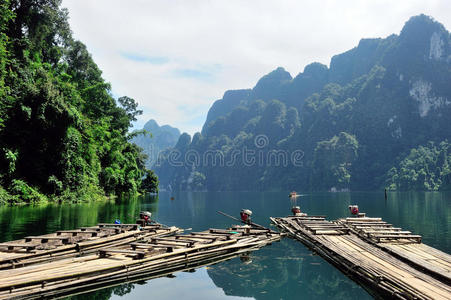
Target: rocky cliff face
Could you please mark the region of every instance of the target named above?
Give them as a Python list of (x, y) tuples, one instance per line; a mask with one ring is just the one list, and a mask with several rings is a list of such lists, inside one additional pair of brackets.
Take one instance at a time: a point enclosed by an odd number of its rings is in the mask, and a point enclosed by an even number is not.
[[(165, 164), (156, 171), (170, 176), (163, 176), (172, 186), (183, 189), (190, 188), (187, 179), (195, 173), (203, 175), (203, 189), (224, 190), (300, 188), (321, 190), (340, 189), (371, 189), (383, 187), (394, 177), (387, 173), (409, 154), (410, 150), (430, 142), (438, 143), (451, 139), (451, 34), (439, 23), (424, 14), (409, 19), (400, 34), (376, 39), (362, 39), (356, 47), (344, 53), (332, 57), (330, 67), (315, 63), (306, 66), (303, 72), (293, 78), (282, 68), (278, 68), (261, 78), (252, 90), (227, 91), (222, 99), (217, 101), (211, 108), (201, 134), (196, 134), (196, 138), (186, 146), (186, 151), (195, 150), (200, 159), (198, 164), (181, 167)], [(203, 163), (202, 156), (213, 151), (224, 161), (233, 160), (230, 165), (210, 165)], [(280, 163), (280, 159), (284, 154), (289, 161), (292, 154), (302, 152), (302, 164)], [(252, 150), (258, 163), (248, 164), (243, 155), (243, 149)], [(274, 151), (278, 151), (279, 163), (275, 164), (269, 161)], [(417, 167), (425, 172), (433, 172), (425, 167)], [(441, 174), (443, 183), (451, 179)], [(413, 174), (409, 180), (419, 180)]]

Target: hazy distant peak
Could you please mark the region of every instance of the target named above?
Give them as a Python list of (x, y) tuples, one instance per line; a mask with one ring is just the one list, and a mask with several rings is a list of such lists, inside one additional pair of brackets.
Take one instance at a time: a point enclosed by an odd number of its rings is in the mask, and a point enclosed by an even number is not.
[(242, 98), (246, 97), (250, 94), (251, 90), (252, 89), (240, 89), (236, 90), (227, 90), (224, 94), (222, 100), (228, 101), (226, 100), (233, 98), (238, 98), (236, 97)]
[(261, 78), (253, 89), (252, 94), (254, 99), (258, 99), (267, 100), (276, 99), (275, 96), (281, 94), (281, 90), (285, 86), (291, 82), (292, 78), (289, 72), (287, 72), (283, 67), (278, 67), (278, 68), (269, 73)]
[(359, 41), (358, 48), (370, 48), (377, 47), (381, 41), (383, 39), (381, 38), (363, 38)]
[(191, 137), (188, 133), (184, 132), (179, 138), (175, 146), (176, 149), (181, 150), (186, 149), (189, 145), (191, 142)]
[(449, 63), (451, 62), (451, 57), (449, 54), (451, 51), (451, 39), (450, 34), (442, 24), (436, 21), (431, 17), (422, 14), (410, 18), (405, 24), (400, 35), (400, 43), (406, 51), (416, 56), (416, 59), (420, 59), (436, 61), (445, 61)]
[(257, 83), (256, 87), (255, 88), (259, 87), (261, 85), (267, 84), (271, 82), (274, 83), (279, 84), (282, 82), (291, 80), (292, 78), (291, 74), (288, 72), (282, 67), (278, 67), (278, 68), (272, 71), (266, 75), (261, 78)]
[(423, 14), (419, 14), (421, 15), (414, 16), (409, 19), (405, 24), (402, 30), (400, 35), (403, 36), (403, 35), (416, 34), (420, 33), (421, 31), (430, 30), (435, 30), (446, 31), (445, 27), (440, 23), (436, 21), (431, 17)]
[(156, 161), (160, 152), (172, 147), (176, 144), (178, 140), (180, 135), (180, 131), (176, 128), (169, 125), (163, 125), (160, 127), (156, 121), (151, 119), (145, 123), (143, 129), (149, 132), (152, 136), (146, 135), (139, 135), (131, 140), (136, 144), (141, 147), (148, 156), (148, 160), (146, 161), (146, 165), (149, 169)]
[(314, 76), (319, 74), (323, 74), (323, 73), (328, 71), (328, 67), (325, 65), (318, 62), (313, 62), (315, 63), (308, 64), (304, 69), (303, 74), (306, 75)]
[(158, 132), (163, 131), (169, 131), (175, 135), (179, 136), (181, 134), (180, 133), (179, 129), (176, 128), (169, 125), (165, 125), (159, 126), (158, 124), (155, 120), (151, 119), (144, 125), (144, 127), (143, 128), (148, 131), (155, 133), (156, 130)]
[(151, 119), (150, 120), (146, 122), (143, 128), (146, 130), (150, 131), (156, 128), (159, 128), (159, 126), (157, 122), (155, 120)]
[(434, 34), (440, 36), (444, 40), (449, 41), (449, 33), (444, 26), (440, 23), (434, 20), (432, 17), (423, 14), (411, 17), (405, 24), (401, 31), (400, 36), (401, 40), (408, 43), (412, 45), (416, 45), (424, 43), (428, 43)]

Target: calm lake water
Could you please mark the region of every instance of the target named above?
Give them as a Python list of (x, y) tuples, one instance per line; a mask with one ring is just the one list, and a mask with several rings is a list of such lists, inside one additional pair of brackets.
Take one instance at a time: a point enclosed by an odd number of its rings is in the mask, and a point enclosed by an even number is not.
[[(238, 258), (199, 269), (192, 273), (179, 272), (174, 274), (174, 278), (162, 278), (123, 285), (73, 297), (68, 299), (173, 299), (177, 298), (190, 299), (235, 299), (239, 298), (270, 299), (371, 299), (372, 297), (362, 288), (319, 257), (314, 255), (306, 248), (298, 242), (285, 238), (281, 242), (275, 243), (251, 254), (251, 262), (244, 263)], [(198, 231), (211, 227), (222, 228), (233, 224), (233, 221), (217, 213), (218, 209), (238, 217), (241, 208), (250, 208), (253, 212), (253, 221), (263, 225), (269, 225), (269, 216), (288, 216), (291, 205), (287, 193), (269, 192), (262, 193), (248, 192), (179, 192), (170, 194), (163, 192), (157, 197), (146, 197), (137, 199), (70, 205), (52, 205), (32, 207), (0, 207), (0, 241), (17, 239), (30, 235), (36, 235), (83, 226), (91, 226), (101, 222), (111, 222), (118, 218), (123, 222), (133, 222), (141, 209), (151, 211), (155, 220), (168, 225)], [(366, 215), (380, 217), (396, 226), (423, 236), (423, 242), (451, 254), (451, 193), (390, 193), (385, 201), (383, 192), (351, 192), (349, 193), (316, 193), (303, 195), (296, 200), (302, 211), (312, 214), (326, 215), (331, 219), (347, 216), (347, 206), (356, 203)], [(176, 198), (170, 201), (171, 195)]]

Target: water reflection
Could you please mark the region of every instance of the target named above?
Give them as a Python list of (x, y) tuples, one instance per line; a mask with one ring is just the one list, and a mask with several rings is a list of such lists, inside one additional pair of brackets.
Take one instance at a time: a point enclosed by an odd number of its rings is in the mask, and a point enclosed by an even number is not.
[[(165, 278), (118, 286), (79, 296), (71, 299), (107, 299), (118, 298), (127, 299), (146, 298), (150, 295), (156, 299), (167, 299), (179, 297), (186, 299), (196, 299), (197, 295), (205, 295), (203, 299), (228, 297), (226, 296), (249, 297), (260, 299), (322, 299), (326, 298), (339, 299), (369, 298), (370, 296), (360, 287), (322, 259), (314, 255), (300, 243), (285, 238), (282, 242), (271, 245), (251, 254), (249, 264), (237, 258), (199, 270), (195, 273), (176, 273), (174, 279)], [(151, 211), (154, 217), (159, 221), (170, 226), (174, 225), (183, 228), (192, 228), (194, 232), (212, 227), (221, 228), (231, 225), (235, 222), (217, 213), (218, 209), (237, 217), (241, 208), (249, 208), (253, 210), (253, 221), (263, 225), (269, 225), (269, 216), (284, 216), (289, 214), (292, 205), (285, 192), (200, 192), (196, 193), (176, 192), (174, 193), (160, 193), (159, 197), (150, 197), (70, 205), (52, 205), (32, 207), (0, 207), (0, 241), (17, 239), (27, 235), (38, 235), (62, 229), (70, 229), (83, 226), (90, 226), (100, 222), (111, 222), (118, 218), (125, 222), (133, 222), (141, 209)], [(376, 192), (323, 193), (304, 194), (296, 199), (296, 204), (301, 206), (301, 210), (310, 214), (325, 215), (332, 219), (348, 216), (348, 204), (358, 204), (360, 210), (370, 216), (379, 216), (391, 224), (422, 235), (425, 243), (449, 253), (451, 252), (451, 193), (412, 192), (408, 193), (388, 193), (388, 199), (384, 200), (384, 191)]]
[(208, 269), (208, 274), (216, 285), (224, 290), (225, 294), (246, 297), (252, 297), (256, 299), (297, 299), (301, 298), (308, 299), (372, 299), (369, 295), (355, 283), (349, 280), (319, 257), (314, 255), (300, 244), (292, 240), (287, 239), (251, 254), (252, 258), (252, 264), (243, 264), (240, 260), (236, 259), (216, 265)]
[(39, 235), (53, 232), (60, 230), (72, 229), (85, 226), (93, 226), (98, 223), (107, 222), (114, 222), (117, 218), (123, 223), (135, 223), (136, 218), (141, 210), (147, 210), (155, 213), (158, 209), (158, 196), (147, 195), (146, 197), (123, 198), (114, 200), (89, 203), (69, 204), (64, 204), (58, 205), (52, 204), (36, 206), (28, 206), (14, 207), (0, 206), (0, 242), (19, 239), (29, 235)]

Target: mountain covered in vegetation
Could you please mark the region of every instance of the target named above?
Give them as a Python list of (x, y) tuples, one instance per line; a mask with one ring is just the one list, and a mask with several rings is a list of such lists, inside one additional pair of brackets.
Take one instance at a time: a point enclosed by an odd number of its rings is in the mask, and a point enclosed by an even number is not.
[(68, 22), (68, 11), (60, 8), (61, 0), (3, 0), (0, 7), (0, 202), (32, 202), (50, 199), (63, 200), (90, 200), (123, 193), (135, 193), (142, 189), (142, 179), (146, 172), (150, 175), (146, 181), (147, 185), (157, 182), (151, 172), (145, 170), (144, 157), (137, 146), (130, 142), (129, 127), (140, 113), (134, 100), (125, 96), (116, 100), (112, 97), (110, 84), (104, 81), (102, 74), (83, 43), (73, 39)]
[(159, 126), (155, 120), (151, 119), (145, 124), (143, 128), (144, 132), (134, 137), (131, 141), (140, 147), (147, 156), (146, 163), (146, 167), (150, 168), (154, 165), (157, 160), (159, 153), (167, 149), (175, 146), (181, 133), (180, 133), (179, 129), (166, 125)]
[(228, 91), (211, 108), (201, 132), (194, 135), (182, 134), (174, 147), (161, 155), (156, 170), (162, 185), (184, 190), (300, 190), (366, 190), (384, 188), (395, 190), (438, 190), (451, 189), (451, 71), (451, 36), (442, 24), (423, 14), (409, 19), (398, 36), (394, 34), (384, 38), (362, 39), (357, 47), (331, 58), (330, 67), (313, 62), (294, 78), (281, 67), (262, 77), (252, 89)]

